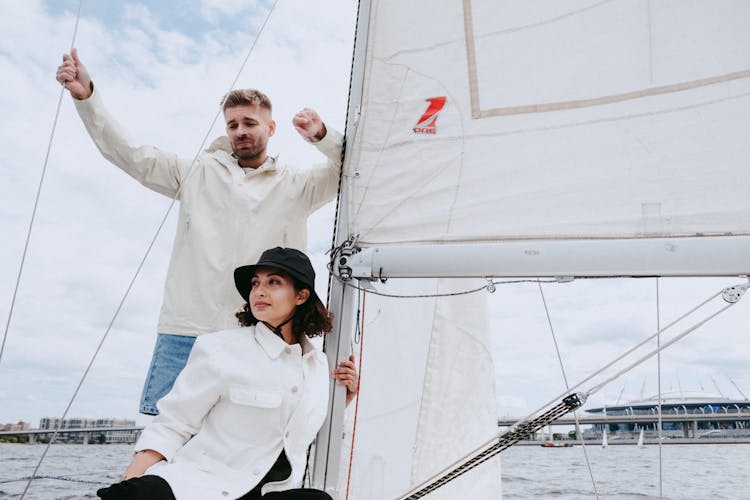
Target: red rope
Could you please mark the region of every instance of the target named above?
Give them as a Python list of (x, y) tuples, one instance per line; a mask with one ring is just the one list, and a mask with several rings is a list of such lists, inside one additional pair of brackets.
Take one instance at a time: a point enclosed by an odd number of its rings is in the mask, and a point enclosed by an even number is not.
[(354, 420), (353, 425), (351, 447), (350, 452), (348, 473), (347, 480), (346, 495), (345, 499), (348, 500), (351, 481), (351, 477), (354, 451), (359, 401), (359, 399), (361, 388), (360, 382), (362, 374), (363, 353), (364, 335), (365, 304), (366, 294), (366, 290), (363, 290), (362, 301), (362, 305), (360, 311), (361, 316), (360, 339), (359, 366), (357, 385), (357, 394), (356, 398)]

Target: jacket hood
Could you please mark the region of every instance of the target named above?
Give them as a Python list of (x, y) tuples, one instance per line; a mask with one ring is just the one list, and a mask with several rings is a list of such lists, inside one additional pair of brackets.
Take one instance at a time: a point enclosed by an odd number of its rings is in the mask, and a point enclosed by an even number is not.
[(227, 136), (220, 136), (213, 141), (206, 150), (206, 152), (210, 153), (218, 151), (224, 151), (230, 154), (232, 153), (231, 145)]

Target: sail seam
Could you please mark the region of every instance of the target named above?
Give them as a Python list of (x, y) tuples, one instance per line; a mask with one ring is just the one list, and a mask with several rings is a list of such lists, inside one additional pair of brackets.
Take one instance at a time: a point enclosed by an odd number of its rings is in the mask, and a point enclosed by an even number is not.
[[(633, 91), (601, 96), (592, 98), (504, 107), (496, 107), (485, 110), (481, 109), (479, 93), (478, 70), (474, 37), (471, 0), (463, 0), (464, 16), (465, 39), (467, 55), (467, 67), (472, 117), (478, 119), (501, 116), (536, 113), (574, 109), (604, 105), (658, 95), (679, 92), (740, 79), (750, 78), (750, 69), (742, 70), (704, 78), (641, 89)], [(605, 1), (582, 10), (600, 6), (609, 2)], [(517, 27), (507, 31), (517, 31)], [(570, 14), (561, 17), (566, 17)]]
[[(593, 98), (537, 104), (532, 104), (498, 108), (494, 108), (486, 110), (478, 110), (474, 118), (485, 118), (501, 116), (536, 113), (574, 109), (604, 105), (649, 97), (657, 95), (680, 92), (741, 79), (750, 78), (750, 69), (706, 78), (653, 87), (627, 92), (597, 97)], [(473, 93), (475, 88), (471, 87)]]

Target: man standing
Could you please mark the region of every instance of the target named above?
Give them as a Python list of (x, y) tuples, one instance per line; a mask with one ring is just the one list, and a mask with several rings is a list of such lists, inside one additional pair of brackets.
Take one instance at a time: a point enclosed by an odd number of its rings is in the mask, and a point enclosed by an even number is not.
[(58, 68), (56, 77), (69, 91), (85, 127), (103, 156), (148, 188), (180, 201), (179, 219), (166, 281), (158, 328), (158, 335), (139, 410), (146, 414), (157, 414), (156, 402), (171, 389), (177, 375), (184, 366), (196, 336), (236, 326), (235, 313), (242, 305), (234, 290), (233, 271), (238, 266), (257, 260), (264, 249), (278, 246), (307, 250), (307, 217), (333, 198), (337, 191), (341, 165), (342, 135), (327, 129), (316, 112), (306, 108), (295, 115), (293, 123), (298, 133), (328, 157), (327, 164), (299, 171), (280, 165), (266, 153), (267, 142), (275, 131), (271, 102), (263, 93), (255, 90), (238, 90), (230, 92), (223, 101), (227, 136), (218, 139), (193, 161), (156, 148), (132, 143), (106, 109), (86, 69), (74, 48)]

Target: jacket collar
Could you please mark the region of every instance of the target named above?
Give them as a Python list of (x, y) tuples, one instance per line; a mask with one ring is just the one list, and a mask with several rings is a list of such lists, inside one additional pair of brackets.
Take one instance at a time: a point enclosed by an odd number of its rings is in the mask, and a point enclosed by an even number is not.
[[(215, 139), (205, 151), (231, 171), (234, 169), (243, 169), (239, 165), (237, 160), (233, 155), (231, 145), (227, 136), (222, 136)], [(252, 172), (250, 174), (266, 171), (274, 170), (277, 168), (278, 156), (274, 157), (268, 155), (266, 161)]]
[(262, 322), (258, 322), (255, 326), (255, 338), (262, 348), (271, 359), (277, 359), (287, 347), (294, 349), (301, 349), (303, 357), (316, 350), (315, 348), (306, 336), (303, 335), (298, 346), (288, 344), (274, 333)]
[(238, 164), (237, 160), (233, 153), (231, 155), (234, 160), (241, 169), (247, 174), (251, 174), (263, 171), (272, 170), (276, 168), (276, 163), (277, 157), (267, 156), (264, 162), (259, 166), (253, 169), (246, 169)]

